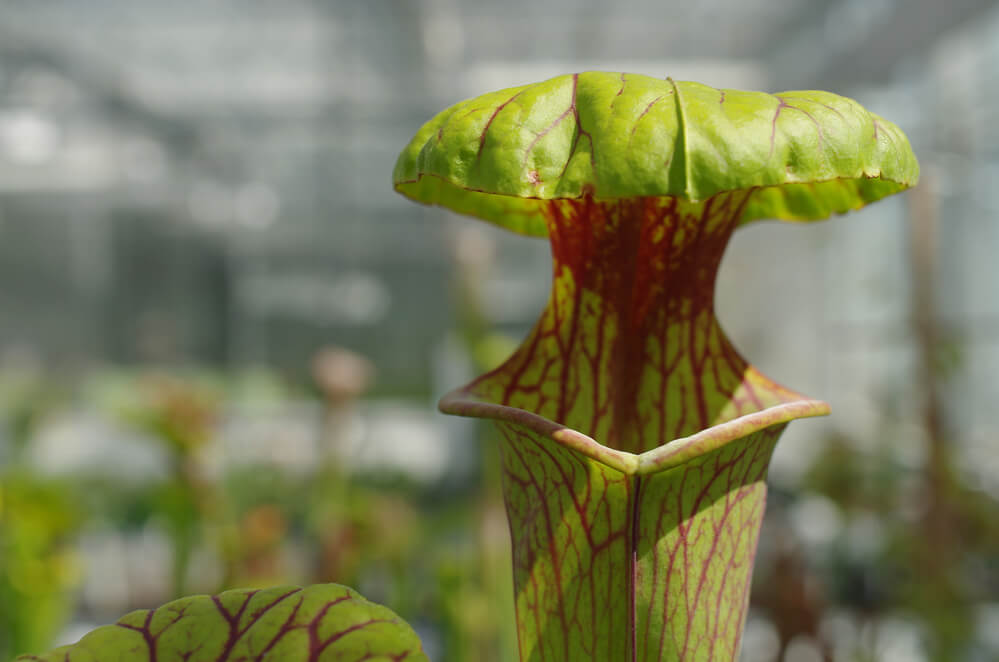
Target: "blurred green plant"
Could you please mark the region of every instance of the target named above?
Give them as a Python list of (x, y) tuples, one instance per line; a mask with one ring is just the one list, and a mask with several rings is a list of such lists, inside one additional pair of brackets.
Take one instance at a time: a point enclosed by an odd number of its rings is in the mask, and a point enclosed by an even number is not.
[(53, 379), (38, 374), (25, 374), (6, 377), (0, 384), (0, 412), (3, 412), (6, 431), (8, 463), (21, 463), (32, 440), (48, 416), (65, 403), (66, 396), (62, 387)]
[(6, 441), (6, 458), (0, 470), (0, 658), (7, 659), (14, 655), (48, 646), (69, 620), (73, 610), (73, 597), (82, 579), (81, 562), (73, 544), (85, 518), (85, 511), (71, 484), (63, 480), (41, 476), (31, 469), (28, 458), (32, 444), (45, 420), (65, 403), (65, 390), (54, 380), (32, 373), (7, 375), (0, 385), (0, 408)]
[(208, 528), (218, 523), (224, 499), (213, 479), (205, 474), (203, 454), (214, 438), (223, 394), (219, 384), (213, 380), (183, 378), (162, 374), (141, 376), (129, 391), (131, 397), (121, 404), (120, 414), (125, 421), (157, 443), (165, 450), (168, 458), (168, 478), (154, 490), (153, 503), (155, 514), (161, 518), (172, 543), (172, 565), (171, 576), (172, 596), (177, 597), (185, 595), (193, 550)]
[[(865, 521), (869, 530), (866, 554), (859, 557), (850, 536), (838, 537), (825, 547), (823, 560), (810, 571), (812, 581), (822, 581), (829, 604), (848, 608), (857, 618), (860, 629), (876, 630), (880, 621), (891, 616), (911, 618), (922, 630), (928, 659), (938, 662), (974, 659), (978, 637), (975, 607), (994, 601), (999, 580), (999, 500), (981, 490), (968, 487), (950, 463), (932, 468), (900, 462), (892, 445), (913, 443), (885, 430), (885, 444), (866, 452), (858, 441), (835, 436), (827, 441), (800, 483), (803, 494), (821, 494), (836, 504), (845, 529)], [(859, 659), (877, 659), (877, 650), (859, 640), (853, 653)]]
[(68, 485), (62, 481), (40, 477), (21, 469), (6, 469), (0, 477), (0, 658), (7, 659), (22, 653), (47, 647), (69, 620), (75, 603), (72, 597), (82, 578), (80, 561), (73, 544), (84, 517), (77, 499)]

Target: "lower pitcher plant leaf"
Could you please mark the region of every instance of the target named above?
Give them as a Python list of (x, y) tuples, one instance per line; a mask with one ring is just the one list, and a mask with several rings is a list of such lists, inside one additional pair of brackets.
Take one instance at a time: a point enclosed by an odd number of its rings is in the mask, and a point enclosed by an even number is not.
[(286, 586), (260, 590), (234, 590), (211, 596), (195, 596), (178, 599), (155, 609), (135, 611), (121, 618), (117, 623), (96, 629), (74, 644), (58, 648), (44, 655), (29, 655), (18, 658), (19, 662), (296, 662), (353, 661), (418, 662), (427, 660), (416, 633), (388, 608), (369, 602), (352, 589), (334, 583), (303, 588)]

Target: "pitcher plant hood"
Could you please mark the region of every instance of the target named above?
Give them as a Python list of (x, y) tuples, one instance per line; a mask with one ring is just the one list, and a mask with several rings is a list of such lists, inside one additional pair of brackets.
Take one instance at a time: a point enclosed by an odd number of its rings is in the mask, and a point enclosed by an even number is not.
[(726, 191), (755, 190), (743, 211), (742, 222), (765, 218), (808, 221), (855, 209), (916, 184), (919, 166), (904, 134), (894, 124), (870, 112), (851, 99), (822, 91), (792, 91), (775, 94), (715, 89), (699, 83), (657, 79), (637, 74), (587, 72), (491, 93), (455, 104), (424, 124), (399, 157), (394, 173), (395, 190), (421, 203), (441, 205), (527, 235), (547, 235), (540, 201), (580, 197), (589, 192), (598, 199), (669, 196), (697, 202)]

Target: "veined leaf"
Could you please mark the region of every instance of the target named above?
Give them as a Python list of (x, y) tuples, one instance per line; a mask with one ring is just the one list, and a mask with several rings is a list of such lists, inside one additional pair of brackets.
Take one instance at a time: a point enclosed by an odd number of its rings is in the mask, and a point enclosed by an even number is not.
[(132, 612), (114, 624), (96, 629), (74, 644), (58, 648), (44, 655), (19, 657), (20, 662), (201, 662), (252, 661), (267, 662), (344, 661), (426, 661), (419, 639), (410, 627), (389, 609), (366, 600), (350, 588), (328, 584), (305, 587), (280, 587), (263, 590), (232, 590), (213, 596), (196, 596), (179, 599), (155, 609)]
[(770, 218), (813, 220), (854, 209), (916, 184), (919, 167), (904, 135), (894, 124), (870, 112), (851, 99), (821, 91), (792, 91), (775, 94), (716, 89), (697, 83), (606, 72), (584, 72), (480, 96), (449, 107), (425, 124), (398, 158), (393, 177), (396, 190), (419, 202), (441, 205), (529, 235), (545, 236), (544, 200), (580, 198), (588, 193), (601, 200), (663, 195), (701, 202), (721, 192), (755, 189), (739, 220)]

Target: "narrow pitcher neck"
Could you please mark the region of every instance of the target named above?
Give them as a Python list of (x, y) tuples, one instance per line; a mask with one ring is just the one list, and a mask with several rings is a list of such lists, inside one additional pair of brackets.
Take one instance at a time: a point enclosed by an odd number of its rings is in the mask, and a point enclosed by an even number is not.
[(469, 392), (485, 400), (526, 410), (581, 432), (616, 450), (640, 453), (730, 419), (800, 397), (761, 377), (738, 353), (720, 328), (714, 313), (714, 283), (726, 245), (739, 220), (749, 192), (723, 193), (696, 204), (668, 197), (605, 201), (589, 198), (553, 201), (545, 208), (554, 262), (552, 291), (547, 306), (531, 334), (503, 366), (470, 385)]
[(726, 245), (737, 224), (748, 192), (721, 194), (700, 203), (692, 203), (673, 198), (647, 198), (601, 201), (589, 197), (570, 201), (554, 201), (549, 204), (547, 218), (556, 280), (565, 271), (570, 272), (575, 283), (582, 289), (599, 297), (604, 308), (593, 313), (616, 316), (623, 332), (630, 335), (650, 332), (666, 318), (675, 322), (690, 320), (713, 309), (715, 279)]

